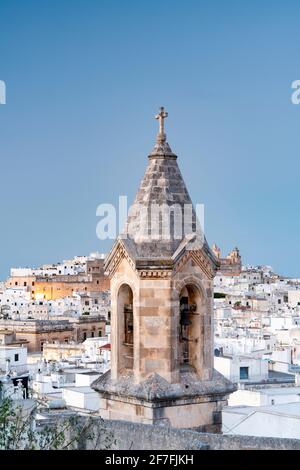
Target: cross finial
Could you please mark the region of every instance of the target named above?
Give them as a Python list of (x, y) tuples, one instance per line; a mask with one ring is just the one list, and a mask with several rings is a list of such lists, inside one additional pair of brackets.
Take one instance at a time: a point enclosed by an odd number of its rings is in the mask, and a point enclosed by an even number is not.
[(164, 107), (160, 107), (160, 112), (154, 118), (159, 120), (159, 137), (165, 139), (164, 128), (164, 120), (167, 116), (168, 118), (168, 111), (167, 113), (164, 109)]

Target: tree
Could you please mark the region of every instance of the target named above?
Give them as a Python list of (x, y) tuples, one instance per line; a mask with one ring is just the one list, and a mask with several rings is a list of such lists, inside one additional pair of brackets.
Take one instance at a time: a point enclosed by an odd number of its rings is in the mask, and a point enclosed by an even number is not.
[(4, 398), (0, 404), (0, 450), (72, 450), (86, 448), (88, 441), (90, 449), (109, 449), (114, 442), (113, 433), (107, 429), (104, 420), (99, 417), (95, 418), (76, 415), (67, 418), (59, 417), (45, 425), (36, 421), (37, 404), (33, 405), (31, 409), (24, 411), (24, 408), (16, 404), (11, 398)]

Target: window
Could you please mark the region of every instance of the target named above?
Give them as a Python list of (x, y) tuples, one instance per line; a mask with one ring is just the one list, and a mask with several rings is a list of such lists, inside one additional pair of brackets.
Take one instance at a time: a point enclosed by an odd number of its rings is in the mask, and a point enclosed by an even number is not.
[(85, 332), (83, 332), (83, 340), (86, 340), (87, 336), (87, 333)]
[(85, 301), (85, 305), (88, 306), (89, 305), (89, 301)]
[(247, 380), (249, 377), (249, 367), (240, 367), (240, 380)]
[(27, 282), (24, 282), (24, 286), (26, 287), (27, 286)]
[(98, 332), (98, 336), (101, 337), (102, 337), (102, 332), (101, 328)]
[(94, 302), (97, 306), (98, 303), (98, 299), (95, 299)]
[(91, 332), (91, 336), (93, 339), (94, 335), (94, 331)]
[(14, 357), (14, 361), (17, 362), (19, 361), (19, 354), (15, 354)]

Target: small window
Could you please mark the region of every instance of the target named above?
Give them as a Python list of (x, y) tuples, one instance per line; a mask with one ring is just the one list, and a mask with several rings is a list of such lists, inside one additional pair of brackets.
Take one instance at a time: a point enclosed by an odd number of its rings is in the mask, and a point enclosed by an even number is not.
[(85, 331), (83, 334), (83, 340), (86, 340), (87, 336), (87, 334)]
[(249, 367), (240, 367), (240, 380), (247, 380), (249, 377)]
[(94, 331), (91, 332), (91, 336), (93, 339), (94, 335)]
[(19, 354), (15, 354), (14, 357), (14, 361), (17, 362), (19, 361)]
[(101, 337), (102, 337), (102, 330), (100, 329), (98, 333), (98, 336)]

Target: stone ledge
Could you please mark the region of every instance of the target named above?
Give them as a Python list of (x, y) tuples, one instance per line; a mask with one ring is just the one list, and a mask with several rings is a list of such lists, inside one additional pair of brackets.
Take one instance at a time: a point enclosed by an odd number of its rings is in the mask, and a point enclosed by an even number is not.
[(217, 371), (213, 369), (213, 376), (211, 380), (201, 380), (194, 371), (180, 372), (180, 382), (173, 385), (156, 373), (152, 374), (149, 378), (138, 384), (134, 383), (132, 371), (127, 371), (117, 380), (111, 380), (110, 370), (104, 374), (92, 383), (91, 387), (100, 393), (101, 397), (105, 398), (110, 396), (139, 399), (151, 403), (157, 403), (176, 400), (193, 400), (203, 398), (201, 401), (215, 401), (216, 397), (220, 399), (236, 390), (236, 387)]

